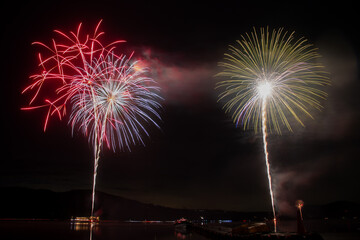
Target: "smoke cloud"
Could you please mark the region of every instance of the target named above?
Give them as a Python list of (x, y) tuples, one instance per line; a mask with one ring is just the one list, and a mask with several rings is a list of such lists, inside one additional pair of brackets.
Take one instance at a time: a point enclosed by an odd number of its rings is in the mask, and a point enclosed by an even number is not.
[(143, 63), (148, 68), (153, 79), (159, 83), (161, 90), (161, 94), (164, 99), (166, 104), (186, 105), (191, 104), (196, 104), (202, 101), (204, 97), (214, 94), (214, 76), (216, 68), (216, 63), (211, 63), (194, 61), (190, 61), (183, 55), (175, 53), (166, 53), (159, 50), (154, 50), (149, 48), (145, 48), (137, 51), (141, 53), (140, 59)]

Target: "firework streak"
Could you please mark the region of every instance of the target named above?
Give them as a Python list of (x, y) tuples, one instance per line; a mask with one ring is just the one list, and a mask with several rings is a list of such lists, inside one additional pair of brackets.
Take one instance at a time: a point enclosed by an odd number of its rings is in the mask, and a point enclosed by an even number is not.
[(292, 132), (292, 124), (297, 123), (303, 126), (302, 114), (312, 118), (309, 108), (322, 109), (320, 101), (326, 98), (327, 94), (321, 89), (330, 83), (323, 66), (315, 61), (320, 57), (306, 39), (294, 40), (294, 32), (289, 34), (281, 29), (270, 32), (266, 29), (261, 28), (259, 33), (255, 28), (252, 33), (247, 34), (237, 41), (238, 46), (229, 46), (230, 53), (226, 53), (224, 61), (218, 64), (224, 69), (215, 76), (225, 79), (218, 83), (217, 88), (223, 89), (218, 101), (224, 101), (226, 112), (232, 112), (232, 117), (237, 126), (242, 125), (244, 129), (252, 128), (257, 132), (262, 128), (264, 150), (271, 201), (274, 218), (274, 228), (276, 232), (276, 218), (274, 194), (272, 188), (271, 172), (268, 155), (267, 132), (274, 132), (281, 134), (281, 127), (285, 125), (288, 130)]
[[(68, 35), (60, 31), (54, 30), (59, 35), (61, 43), (53, 39), (49, 46), (39, 42), (33, 43), (44, 47), (47, 51), (45, 58), (40, 52), (38, 56), (41, 73), (30, 76), (32, 83), (24, 89), (23, 94), (32, 90), (33, 94), (28, 107), (22, 108), (24, 110), (30, 110), (40, 108), (47, 108), (44, 126), (44, 131), (46, 130), (50, 117), (57, 116), (61, 119), (68, 114), (67, 108), (70, 107), (70, 114), (68, 122), (72, 129), (81, 131), (93, 146), (94, 150), (94, 167), (91, 216), (94, 215), (95, 192), (97, 169), (101, 151), (104, 145), (111, 149), (130, 150), (131, 146), (139, 143), (144, 145), (143, 136), (149, 135), (145, 128), (144, 123), (149, 123), (159, 127), (155, 120), (161, 120), (157, 110), (161, 107), (158, 101), (162, 98), (157, 94), (159, 89), (153, 79), (146, 76), (147, 69), (141, 66), (138, 61), (132, 60), (132, 54), (128, 57), (114, 54), (115, 46), (126, 41), (120, 40), (104, 46), (99, 39), (105, 32), (99, 32), (100, 21), (92, 35), (81, 36), (81, 23), (76, 32), (72, 32)], [(46, 84), (46, 92), (52, 97), (44, 99), (42, 103), (30, 106), (41, 100), (40, 94)], [(53, 87), (52, 91), (48, 92), (49, 87)]]

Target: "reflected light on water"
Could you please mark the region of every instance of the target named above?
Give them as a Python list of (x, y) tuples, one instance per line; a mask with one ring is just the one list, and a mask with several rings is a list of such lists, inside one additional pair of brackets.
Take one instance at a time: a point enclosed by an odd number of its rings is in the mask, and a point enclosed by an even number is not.
[(72, 222), (70, 225), (70, 229), (74, 231), (89, 231), (89, 239), (92, 240), (93, 238), (93, 232), (98, 233), (99, 233), (99, 224), (97, 223), (92, 223), (76, 222)]
[(96, 231), (98, 228), (98, 224), (93, 223), (89, 224), (91, 223), (71, 223), (70, 228), (71, 230), (76, 231), (82, 231), (91, 230), (91, 229)]
[[(6, 221), (0, 221), (0, 239), (16, 239), (39, 240), (82, 240), (86, 239), (95, 240), (156, 240), (185, 240), (189, 239), (194, 240), (209, 240), (209, 239), (195, 232), (186, 233), (182, 232), (175, 232), (174, 224), (168, 223), (136, 223), (114, 222), (102, 222), (92, 226), (89, 224), (72, 224), (68, 221), (32, 221), (28, 220), (16, 221)], [(348, 220), (350, 219), (329, 219), (325, 220), (304, 220), (305, 227), (311, 232), (319, 232), (325, 240), (360, 239), (360, 227), (358, 219)], [(284, 232), (292, 232), (296, 231), (296, 221), (286, 221), (284, 220), (280, 222), (279, 231)]]
[(191, 239), (192, 236), (191, 235), (193, 234), (189, 233), (183, 233), (175, 231), (174, 232), (176, 239), (183, 240)]

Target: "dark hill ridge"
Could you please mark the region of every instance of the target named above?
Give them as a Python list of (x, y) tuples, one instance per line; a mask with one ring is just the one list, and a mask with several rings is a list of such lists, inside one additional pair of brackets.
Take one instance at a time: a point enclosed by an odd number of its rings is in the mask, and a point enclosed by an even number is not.
[[(91, 190), (74, 190), (66, 192), (55, 192), (48, 190), (38, 190), (23, 188), (1, 188), (0, 202), (2, 209), (0, 212), (0, 218), (6, 218), (69, 219), (73, 216), (89, 216), (91, 207)], [(200, 219), (201, 216), (207, 219), (229, 219), (236, 221), (247, 219), (260, 220), (266, 218), (271, 219), (271, 213), (261, 212), (242, 212), (215, 210), (201, 210), (177, 209), (148, 204), (101, 192), (96, 192), (96, 214), (104, 220), (173, 220), (183, 217), (191, 219)], [(307, 205), (304, 211), (304, 218), (311, 219), (328, 217), (331, 218), (347, 218), (360, 217), (360, 204), (348, 202), (336, 202), (330, 204), (318, 206), (313, 206)]]
[[(63, 219), (69, 219), (73, 216), (89, 216), (91, 207), (91, 190), (74, 190), (66, 192), (55, 192), (48, 190), (38, 190), (23, 188), (1, 188), (1, 194), (0, 203), (3, 208), (0, 212), (0, 218), (10, 218)], [(96, 215), (100, 216), (103, 220), (163, 220), (174, 220), (183, 217), (194, 219), (200, 219), (200, 215), (207, 219), (229, 219), (238, 220), (247, 219), (254, 216), (254, 213), (242, 213), (233, 211), (177, 209), (148, 204), (101, 192), (96, 192)], [(257, 217), (262, 218), (269, 215), (271, 213), (255, 213)]]

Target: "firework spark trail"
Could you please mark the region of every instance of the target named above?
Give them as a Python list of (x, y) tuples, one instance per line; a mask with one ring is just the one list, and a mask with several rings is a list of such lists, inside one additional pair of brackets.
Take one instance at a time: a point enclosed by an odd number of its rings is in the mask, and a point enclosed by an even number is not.
[[(98, 166), (101, 152), (104, 145), (110, 149), (131, 150), (131, 146), (139, 143), (145, 145), (141, 135), (150, 136), (142, 124), (149, 123), (159, 128), (159, 126), (154, 119), (160, 120), (161, 118), (157, 111), (161, 107), (157, 100), (163, 99), (156, 93), (160, 91), (154, 80), (146, 76), (147, 69), (136, 67), (137, 61), (132, 60), (132, 53), (128, 58), (123, 55), (118, 56), (114, 53), (115, 45), (124, 42), (123, 40), (113, 42), (106, 46), (102, 44), (99, 38), (105, 32), (99, 32), (100, 20), (92, 36), (88, 35), (83, 37), (80, 33), (82, 23), (78, 25), (77, 32), (72, 32), (68, 35), (60, 31), (54, 30), (65, 41), (60, 44), (53, 39), (51, 46), (38, 42), (33, 43), (45, 48), (51, 56), (38, 55), (39, 65), (42, 69), (41, 73), (30, 76), (32, 83), (21, 92), (35, 91), (27, 107), (21, 109), (30, 110), (41, 108), (48, 108), (44, 126), (44, 132), (48, 125), (49, 120), (55, 113), (61, 120), (67, 113), (67, 106), (71, 109), (68, 123), (72, 129), (72, 133), (76, 130), (80, 130), (88, 139), (93, 148), (94, 163), (91, 216), (94, 215), (96, 180)], [(35, 106), (30, 106), (39, 100), (40, 93), (46, 83), (52, 83), (52, 87), (57, 86), (52, 93), (56, 97), (45, 98), (44, 102)]]
[(94, 66), (89, 66), (88, 69), (92, 69), (94, 83), (90, 91), (80, 92), (74, 95), (72, 100), (73, 106), (69, 122), (74, 130), (78, 126), (83, 132), (94, 143), (94, 167), (93, 180), (92, 203), (91, 214), (94, 214), (95, 193), (96, 183), (97, 171), (101, 150), (104, 143), (110, 148), (116, 149), (117, 145), (121, 148), (126, 148), (131, 151), (130, 146), (138, 141), (143, 144), (141, 137), (141, 132), (149, 135), (138, 119), (141, 119), (147, 122), (152, 122), (155, 126), (159, 127), (146, 112), (147, 111), (158, 118), (160, 117), (155, 110), (161, 106), (155, 100), (160, 98), (155, 92), (157, 87), (150, 85), (155, 82), (151, 79), (143, 76), (146, 70), (136, 67), (137, 61), (130, 65), (128, 60), (125, 56), (121, 58), (115, 58), (111, 55), (106, 58), (102, 57), (94, 62)]
[(265, 158), (272, 209), (274, 217), (274, 227), (276, 232), (276, 203), (272, 186), (271, 170), (267, 144), (267, 132), (275, 132), (281, 135), (281, 127), (285, 126), (291, 132), (293, 123), (289, 120), (292, 118), (303, 127), (302, 115), (313, 118), (309, 109), (314, 108), (319, 110), (323, 109), (319, 100), (325, 100), (327, 95), (321, 88), (331, 84), (329, 80), (323, 66), (315, 61), (320, 57), (304, 37), (294, 41), (294, 33), (289, 34), (281, 29), (270, 32), (262, 27), (259, 32), (254, 28), (253, 32), (242, 37), (237, 42), (238, 46), (229, 46), (230, 53), (225, 53), (225, 61), (218, 64), (224, 69), (215, 76), (226, 78), (218, 83), (217, 88), (224, 88), (217, 101), (225, 101), (224, 107), (227, 113), (232, 112), (232, 117), (237, 126), (242, 125), (244, 129), (252, 128), (257, 132), (261, 129), (262, 133)]
[(272, 182), (270, 168), (268, 153), (267, 146), (267, 137), (266, 118), (266, 102), (267, 102), (266, 98), (263, 98), (262, 103), (262, 127), (263, 143), (265, 159), (267, 169), (267, 173), (269, 188), (271, 200), (273, 216), (274, 225), (274, 229), (275, 233), (277, 231), (276, 220), (276, 215), (274, 199), (274, 194), (272, 188)]

